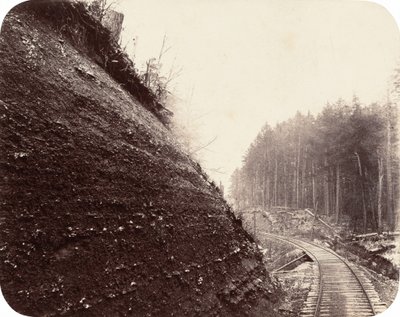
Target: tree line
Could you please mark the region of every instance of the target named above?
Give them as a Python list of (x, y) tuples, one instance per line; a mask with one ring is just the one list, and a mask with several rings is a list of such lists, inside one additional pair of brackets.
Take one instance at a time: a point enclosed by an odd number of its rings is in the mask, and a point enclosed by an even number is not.
[(398, 195), (399, 160), (397, 156), (397, 112), (396, 105), (390, 102), (383, 104), (362, 105), (356, 96), (350, 104), (341, 99), (332, 104), (327, 104), (320, 114), (315, 117), (310, 114), (305, 115), (299, 112), (293, 118), (278, 124), (273, 128), (266, 124), (250, 146), (243, 160), (243, 166), (235, 171), (231, 177), (230, 195), (235, 208), (239, 211), (251, 207), (269, 208), (273, 206), (281, 206), (297, 208), (311, 208), (319, 215), (329, 216), (335, 221), (350, 224), (355, 231), (367, 232), (369, 230), (395, 230)]

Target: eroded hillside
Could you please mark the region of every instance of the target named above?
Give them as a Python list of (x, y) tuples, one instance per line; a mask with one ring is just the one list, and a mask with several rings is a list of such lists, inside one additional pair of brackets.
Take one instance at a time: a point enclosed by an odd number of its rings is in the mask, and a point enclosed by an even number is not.
[(33, 316), (173, 316), (275, 316), (271, 302), (275, 301), (276, 289), (266, 273), (258, 252), (246, 233), (235, 219), (217, 189), (208, 182), (199, 165), (193, 161), (175, 144), (173, 135), (158, 119), (104, 70), (63, 35), (64, 29), (50, 22), (48, 17), (32, 13), (27, 5), (21, 5), (8, 14), (2, 27), (0, 42), (0, 87), (1, 152), (0, 161), (1, 189), (0, 247), (1, 289), (10, 304), (18, 312)]

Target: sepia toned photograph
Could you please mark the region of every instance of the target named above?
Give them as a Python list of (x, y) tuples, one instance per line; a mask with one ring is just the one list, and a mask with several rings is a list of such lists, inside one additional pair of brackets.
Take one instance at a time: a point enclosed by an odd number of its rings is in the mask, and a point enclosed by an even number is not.
[(400, 31), (395, 19), (383, 6), (369, 1), (343, 0), (29, 0), (12, 7), (1, 23), (0, 49), (0, 316), (67, 317), (161, 316), (250, 317), (397, 317), (394, 303), (399, 289), (400, 250), (399, 177)]

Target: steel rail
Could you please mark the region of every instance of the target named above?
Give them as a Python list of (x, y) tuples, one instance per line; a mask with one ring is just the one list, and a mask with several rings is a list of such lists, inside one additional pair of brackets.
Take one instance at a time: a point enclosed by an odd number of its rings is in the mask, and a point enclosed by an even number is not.
[(320, 263), (315, 255), (307, 249), (297, 243), (292, 241), (289, 239), (285, 237), (280, 236), (268, 233), (260, 232), (261, 233), (275, 239), (283, 241), (291, 244), (301, 249), (305, 252), (313, 259), (315, 263), (317, 263), (319, 275), (319, 280), (318, 295), (315, 313), (314, 312), (314, 317), (318, 317), (320, 309), (320, 305), (322, 298), (323, 288), (322, 290), (323, 285), (322, 280), (322, 271)]
[(367, 300), (373, 314), (375, 316), (376, 312), (371, 300), (365, 288), (360, 279), (356, 273), (351, 267), (347, 261), (333, 251), (329, 249), (311, 242), (305, 241), (298, 239), (290, 237), (286, 237), (264, 232), (259, 232), (262, 234), (274, 239), (286, 242), (291, 244), (301, 249), (307, 253), (314, 261), (318, 266), (319, 277), (318, 282), (318, 292), (317, 301), (315, 309), (314, 316), (315, 317), (319, 316), (320, 311), (323, 292), (323, 274), (321, 264), (315, 254), (304, 246), (302, 244), (310, 245), (318, 248), (330, 253), (346, 265), (346, 266), (354, 276)]
[(363, 284), (360, 279), (356, 273), (347, 261), (331, 249), (320, 246), (312, 242), (304, 241), (304, 243), (306, 243), (316, 246), (314, 247), (318, 247), (330, 253), (335, 256), (343, 262), (349, 269), (353, 274), (358, 282), (362, 290), (366, 297), (370, 307), (374, 315), (376, 315), (376, 312), (371, 300)]

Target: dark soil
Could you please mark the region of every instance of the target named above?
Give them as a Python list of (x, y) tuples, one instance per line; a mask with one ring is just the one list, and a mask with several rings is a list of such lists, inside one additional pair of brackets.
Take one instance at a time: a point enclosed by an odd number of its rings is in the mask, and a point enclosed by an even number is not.
[(106, 71), (77, 49), (47, 19), (34, 16), (21, 5), (7, 16), (2, 27), (0, 42), (0, 117), (1, 125), (0, 190), (1, 200), (0, 223), (0, 280), (2, 291), (10, 305), (19, 313), (34, 316), (276, 316), (272, 303), (277, 300), (278, 290), (265, 271), (260, 254), (231, 212), (217, 189), (208, 182), (199, 165), (191, 160), (174, 142), (172, 134), (159, 120), (113, 80)]

